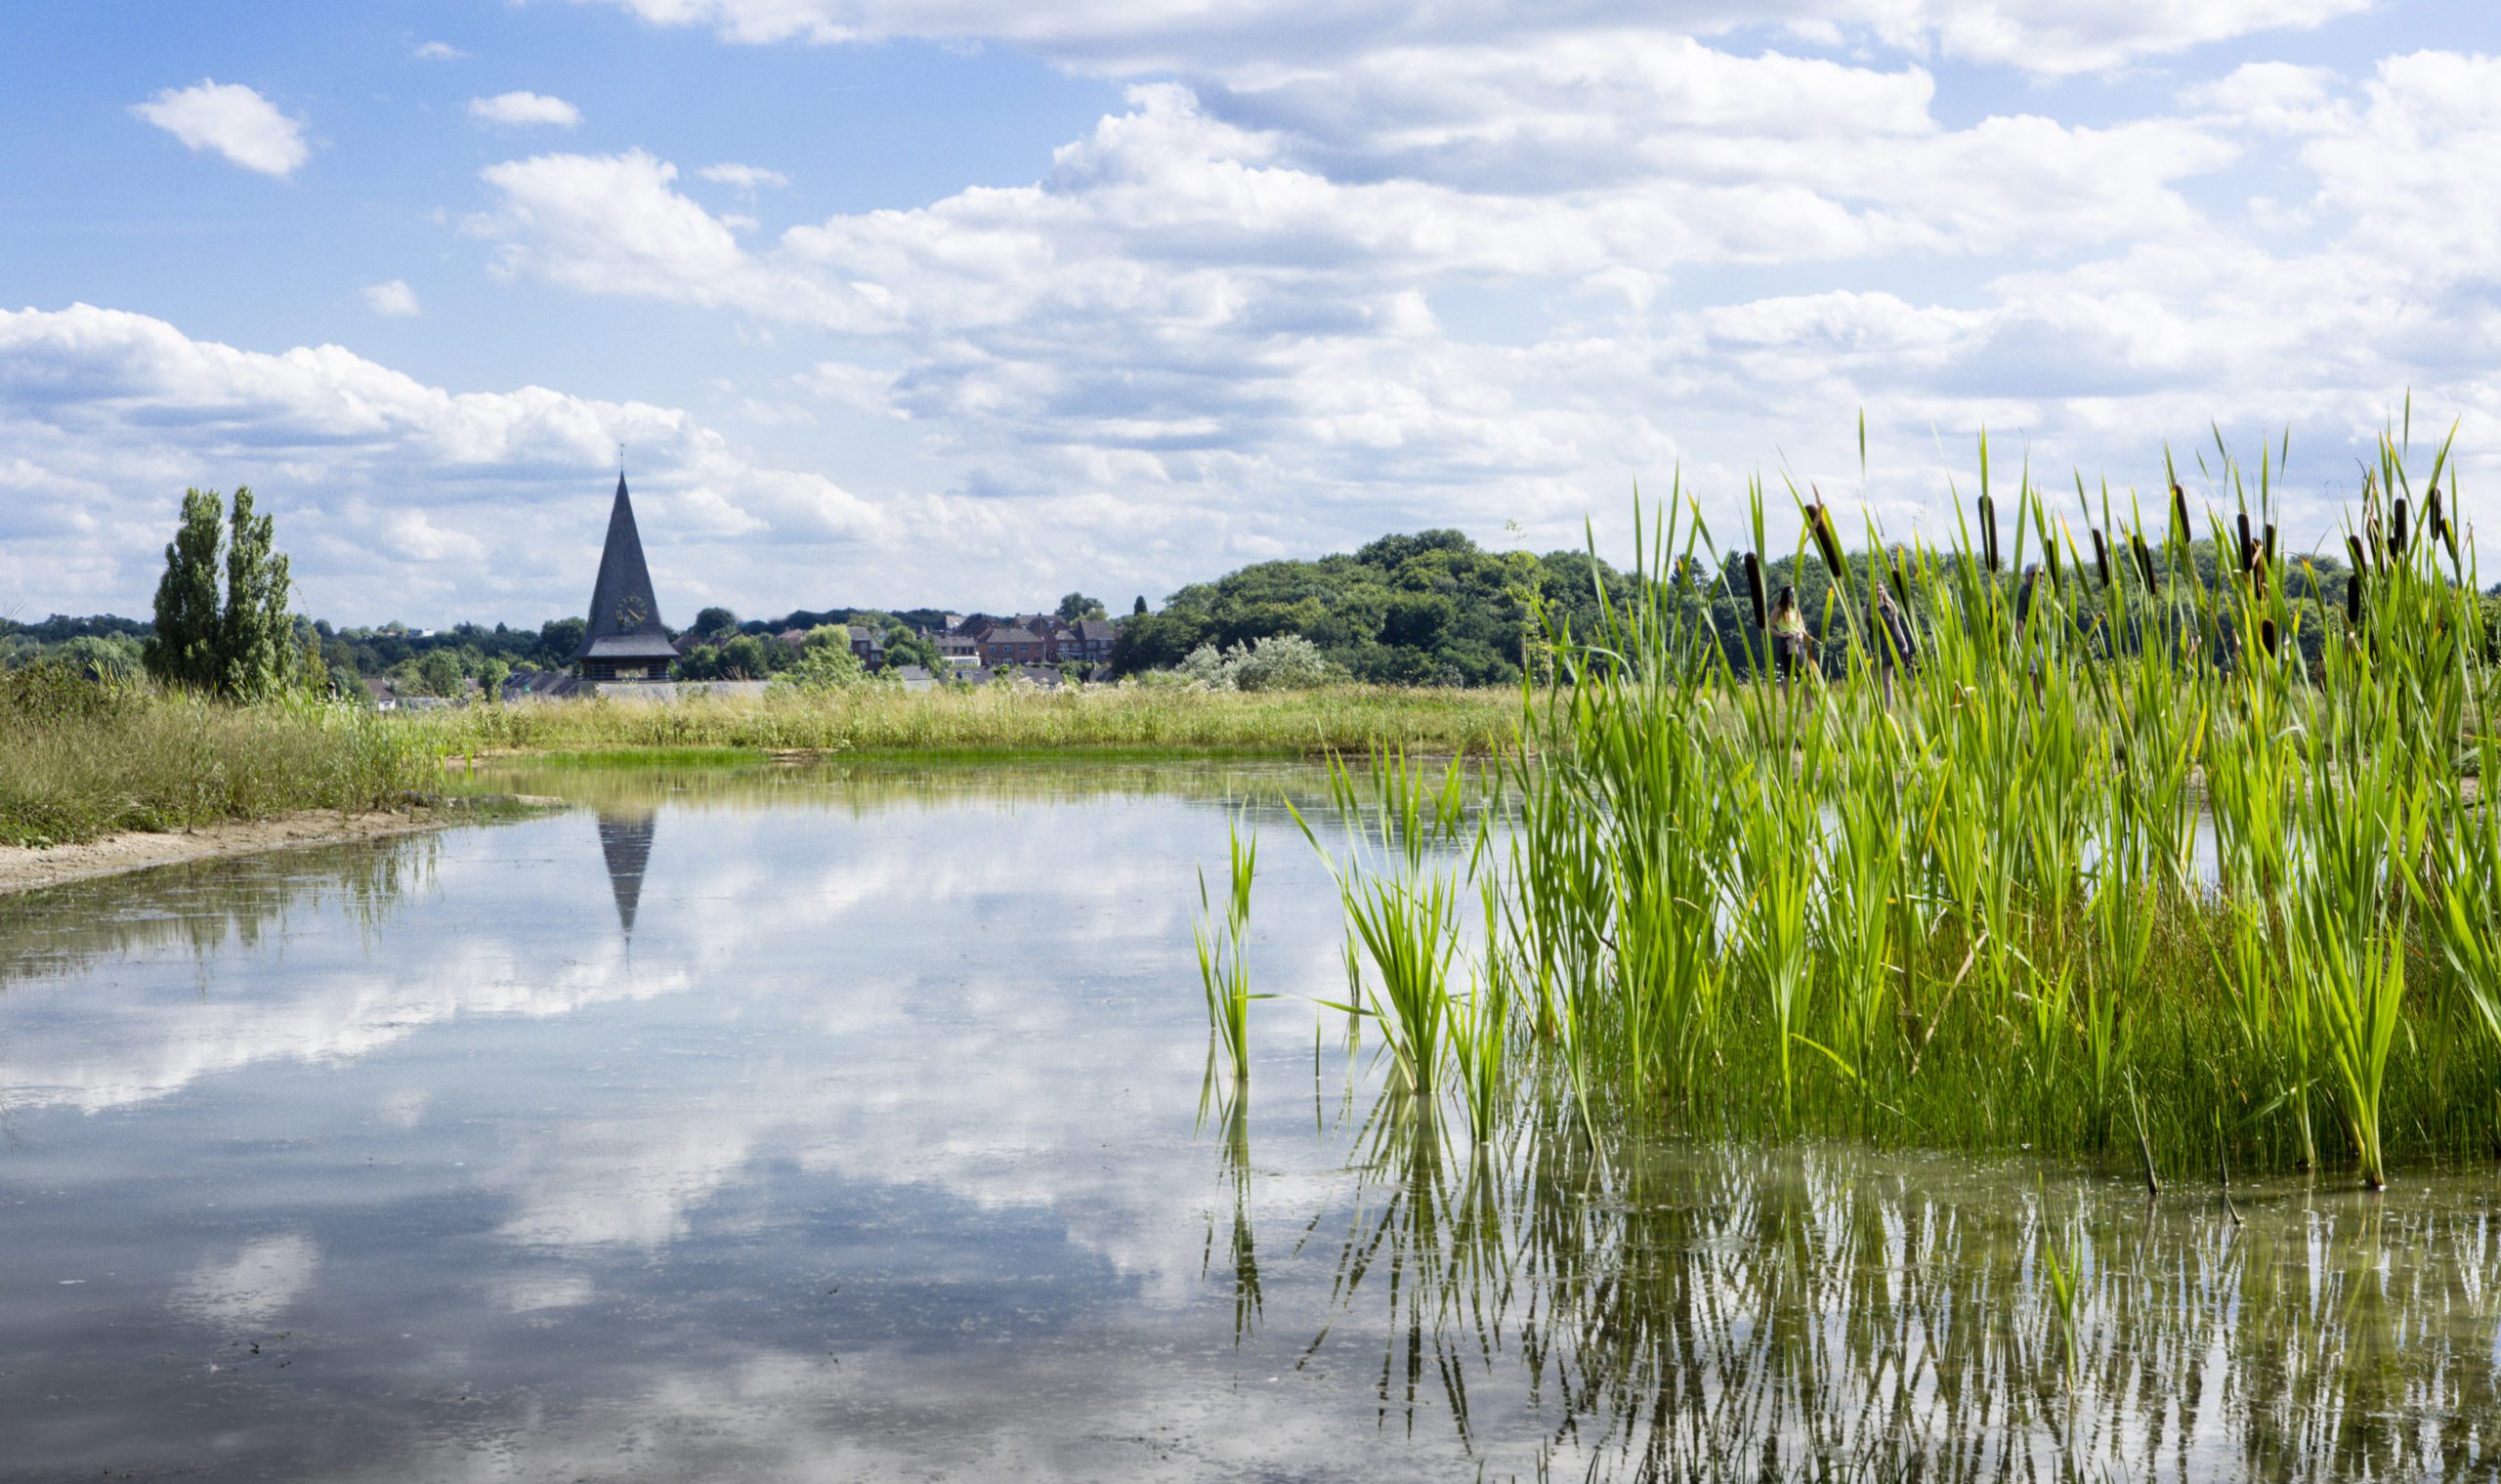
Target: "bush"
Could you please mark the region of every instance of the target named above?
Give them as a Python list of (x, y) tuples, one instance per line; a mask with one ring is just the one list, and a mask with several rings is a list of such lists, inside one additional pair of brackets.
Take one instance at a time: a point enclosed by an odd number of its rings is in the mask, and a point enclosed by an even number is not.
[(860, 660), (847, 646), (847, 633), (829, 641), (819, 641), (824, 628), (810, 634), (808, 643), (795, 662), (772, 677), (772, 686), (776, 691), (823, 694), (856, 689), (873, 683)]
[(1344, 672), (1322, 656), (1319, 646), (1296, 634), (1280, 634), (1223, 650), (1206, 643), (1191, 651), (1173, 669), (1137, 676), (1138, 683), (1219, 691), (1260, 692), (1311, 690), (1345, 680)]

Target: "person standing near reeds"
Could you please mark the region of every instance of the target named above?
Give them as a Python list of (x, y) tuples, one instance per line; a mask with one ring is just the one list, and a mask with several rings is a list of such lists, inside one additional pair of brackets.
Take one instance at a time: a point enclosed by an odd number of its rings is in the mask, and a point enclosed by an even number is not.
[(1795, 680), (1811, 662), (1810, 649), (1812, 638), (1800, 609), (1795, 585), (1785, 585), (1780, 590), (1772, 607), (1769, 619), (1769, 634), (1776, 676), (1783, 680)]

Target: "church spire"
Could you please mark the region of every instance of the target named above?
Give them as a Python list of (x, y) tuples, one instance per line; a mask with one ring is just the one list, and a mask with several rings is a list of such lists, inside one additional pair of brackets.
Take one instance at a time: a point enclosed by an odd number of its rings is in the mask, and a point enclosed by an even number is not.
[(586, 680), (663, 679), (676, 655), (658, 612), (624, 476), (620, 470), (581, 649), (577, 655)]

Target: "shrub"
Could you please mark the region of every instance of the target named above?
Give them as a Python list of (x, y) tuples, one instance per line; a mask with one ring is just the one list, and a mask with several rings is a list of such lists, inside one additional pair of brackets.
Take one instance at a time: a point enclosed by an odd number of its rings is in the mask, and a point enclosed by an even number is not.
[(1324, 657), (1318, 645), (1298, 635), (1283, 633), (1222, 650), (1211, 644), (1201, 644), (1169, 671), (1152, 672), (1136, 677), (1138, 683), (1208, 690), (1250, 692), (1310, 690), (1345, 680), (1345, 673)]

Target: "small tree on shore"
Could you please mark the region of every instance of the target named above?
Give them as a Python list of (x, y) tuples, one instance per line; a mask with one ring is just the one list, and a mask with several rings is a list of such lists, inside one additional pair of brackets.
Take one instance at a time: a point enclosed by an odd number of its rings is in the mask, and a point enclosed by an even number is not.
[(230, 530), (224, 499), (216, 490), (187, 489), (176, 538), (166, 547), (166, 567), (154, 600), (155, 634), (144, 653), (147, 671), (160, 683), (247, 700), (283, 691), (300, 666), (293, 620), (287, 610), (291, 591), (287, 558), (275, 549), (273, 518), (256, 515), (248, 488), (236, 488)]

